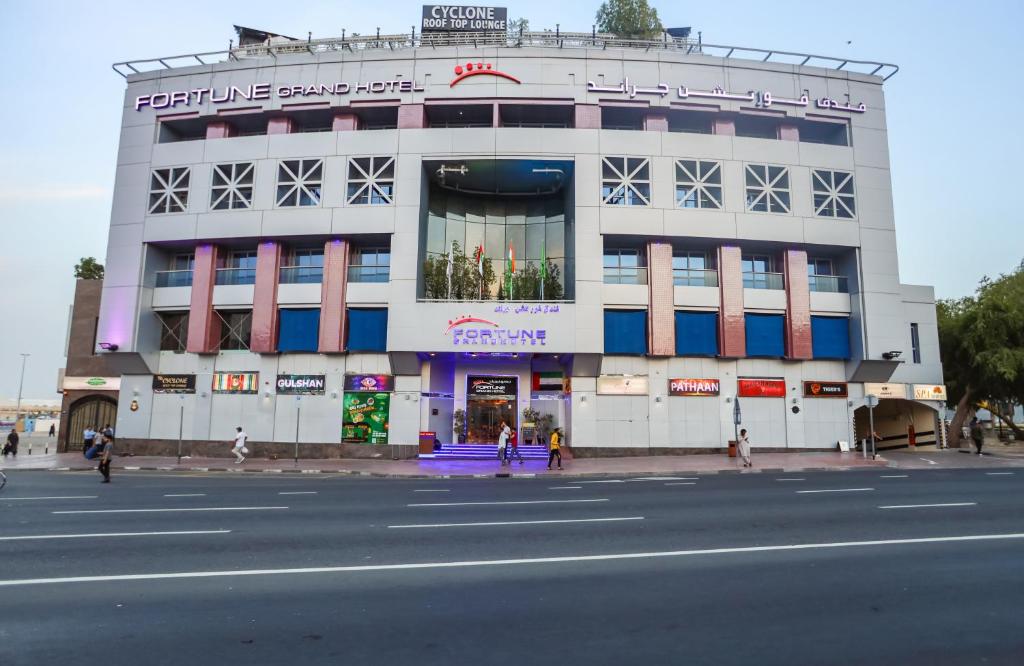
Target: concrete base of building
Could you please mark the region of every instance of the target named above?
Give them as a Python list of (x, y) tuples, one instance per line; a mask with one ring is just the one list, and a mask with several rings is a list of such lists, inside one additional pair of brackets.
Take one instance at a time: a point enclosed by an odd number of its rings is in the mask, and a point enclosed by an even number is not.
[[(418, 447), (414, 445), (404, 445), (333, 443), (300, 443), (298, 447), (298, 457), (305, 459), (412, 459), (418, 455)], [(161, 456), (176, 456), (178, 452), (178, 440), (140, 439), (118, 438), (115, 448), (116, 455)], [(186, 440), (181, 443), (181, 452), (183, 456), (210, 458), (234, 458), (231, 442)], [(245, 445), (250, 451), (247, 457), (262, 459), (289, 459), (295, 457), (295, 444), (279, 442), (250, 442)]]
[[(588, 458), (632, 457), (651, 456), (676, 456), (714, 454), (727, 455), (727, 447), (708, 447), (702, 448), (680, 447), (581, 447), (573, 446), (571, 450), (572, 456), (579, 459)], [(802, 453), (837, 452), (836, 447), (822, 448), (791, 449), (768, 447), (752, 447), (752, 453)]]

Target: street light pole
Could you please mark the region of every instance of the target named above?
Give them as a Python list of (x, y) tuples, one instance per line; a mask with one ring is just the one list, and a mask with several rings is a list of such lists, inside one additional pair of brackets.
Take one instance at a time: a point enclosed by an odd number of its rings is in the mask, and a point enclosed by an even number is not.
[(21, 353), (22, 359), (21, 371), (20, 375), (18, 393), (16, 410), (15, 421), (15, 430), (16, 430), (21, 408), (23, 383), (26, 361), (30, 354), (26, 353)]

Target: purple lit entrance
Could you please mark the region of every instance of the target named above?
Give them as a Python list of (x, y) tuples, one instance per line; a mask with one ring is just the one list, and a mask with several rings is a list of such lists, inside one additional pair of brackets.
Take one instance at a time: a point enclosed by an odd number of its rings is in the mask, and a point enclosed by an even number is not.
[(517, 432), (517, 418), (518, 376), (498, 376), (468, 375), (466, 381), (467, 443), (474, 444), (489, 444), (497, 442), (500, 431), (500, 425), (503, 420), (509, 425), (513, 432)]

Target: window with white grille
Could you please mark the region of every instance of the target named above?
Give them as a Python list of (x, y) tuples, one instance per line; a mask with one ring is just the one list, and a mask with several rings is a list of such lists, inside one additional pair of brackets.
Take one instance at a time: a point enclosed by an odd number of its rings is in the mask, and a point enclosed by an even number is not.
[(790, 213), (790, 183), (788, 170), (786, 167), (767, 165), (747, 165), (745, 181), (746, 187), (746, 209), (751, 212)]
[(151, 179), (149, 195), (149, 206), (148, 210), (150, 214), (181, 213), (187, 210), (190, 175), (190, 167), (178, 167), (175, 168), (154, 169), (151, 174)]
[(284, 160), (279, 163), (276, 200), (279, 207), (318, 206), (320, 202), (323, 177), (323, 161), (318, 159), (309, 159), (305, 160)]
[(395, 183), (395, 157), (358, 157), (349, 159), (348, 174), (347, 203), (352, 204), (363, 204), (376, 205), (393, 203)]
[(651, 195), (650, 167), (649, 160), (643, 158), (625, 157), (603, 157), (602, 162), (602, 200), (606, 205), (645, 206), (650, 205)]
[(675, 164), (676, 186), (676, 206), (683, 208), (722, 209), (722, 171), (720, 162), (696, 160), (677, 160)]
[(246, 209), (252, 207), (254, 178), (254, 162), (241, 162), (243, 163), (219, 164), (213, 166), (212, 176), (210, 210), (223, 210)]
[(851, 219), (855, 217), (855, 203), (853, 174), (848, 172), (823, 170), (812, 170), (812, 184), (815, 216)]

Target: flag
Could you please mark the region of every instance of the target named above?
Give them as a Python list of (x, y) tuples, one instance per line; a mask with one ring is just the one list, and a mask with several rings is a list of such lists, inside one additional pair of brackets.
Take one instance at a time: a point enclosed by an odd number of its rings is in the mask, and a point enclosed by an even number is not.
[(446, 274), (448, 293), (448, 299), (451, 299), (453, 269), (454, 263), (454, 240), (453, 240), (450, 247), (450, 252), (448, 253), (446, 269)]
[(477, 248), (476, 253), (475, 260), (477, 264), (477, 271), (482, 278), (484, 274), (484, 249), (482, 244)]
[(544, 284), (547, 277), (546, 254), (546, 242), (542, 242), (540, 274), (540, 300), (544, 301)]
[(514, 248), (510, 242), (506, 266), (506, 281), (508, 285), (509, 300), (513, 300), (513, 279), (515, 271), (515, 261)]

